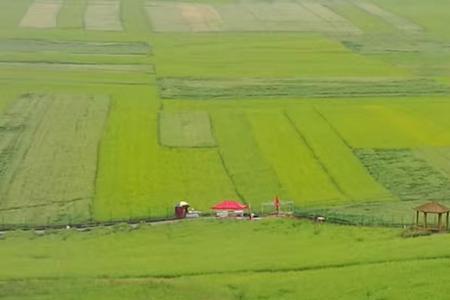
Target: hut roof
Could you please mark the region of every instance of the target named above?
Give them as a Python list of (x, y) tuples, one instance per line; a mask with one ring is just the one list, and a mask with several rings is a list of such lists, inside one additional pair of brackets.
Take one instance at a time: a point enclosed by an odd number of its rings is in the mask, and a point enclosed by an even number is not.
[(419, 211), (425, 213), (435, 213), (437, 214), (442, 213), (446, 213), (450, 211), (450, 209), (441, 204), (440, 204), (437, 202), (430, 202), (425, 204), (424, 204), (415, 208), (416, 211)]

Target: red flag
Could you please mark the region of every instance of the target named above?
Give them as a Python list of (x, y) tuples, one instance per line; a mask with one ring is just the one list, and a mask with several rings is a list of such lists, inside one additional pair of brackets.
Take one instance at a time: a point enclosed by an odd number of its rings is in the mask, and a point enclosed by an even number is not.
[(280, 209), (280, 200), (278, 196), (276, 196), (274, 200), (274, 205), (277, 211), (281, 210)]

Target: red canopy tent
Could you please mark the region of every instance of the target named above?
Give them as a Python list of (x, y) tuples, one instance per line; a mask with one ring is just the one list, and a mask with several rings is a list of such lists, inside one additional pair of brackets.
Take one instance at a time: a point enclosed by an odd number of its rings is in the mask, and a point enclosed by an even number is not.
[(246, 205), (242, 204), (239, 202), (231, 200), (225, 200), (221, 202), (212, 207), (212, 209), (216, 210), (220, 210), (235, 211), (247, 209), (249, 207)]

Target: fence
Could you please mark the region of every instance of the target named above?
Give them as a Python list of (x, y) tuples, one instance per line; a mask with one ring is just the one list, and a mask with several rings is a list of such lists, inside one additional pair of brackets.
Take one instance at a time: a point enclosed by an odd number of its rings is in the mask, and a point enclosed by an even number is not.
[[(92, 217), (84, 218), (76, 217), (69, 213), (63, 216), (59, 216), (58, 219), (46, 218), (44, 222), (41, 217), (40, 221), (30, 217), (15, 218), (14, 220), (8, 220), (8, 212), (6, 211), (0, 212), (0, 231), (25, 230), (63, 229), (68, 227), (79, 228), (84, 228), (104, 226), (109, 226), (126, 223), (130, 224), (143, 223), (148, 223), (166, 221), (175, 220), (174, 207), (152, 211), (149, 208), (145, 213), (135, 214), (131, 211), (125, 216), (119, 217), (115, 217), (111, 214), (109, 218), (95, 219)], [(209, 211), (201, 214), (202, 217), (213, 216)]]
[(294, 212), (294, 216), (302, 218), (315, 219), (316, 217), (321, 216), (325, 217), (326, 222), (345, 225), (365, 226), (382, 227), (408, 227), (415, 224), (415, 218), (414, 214), (406, 214), (402, 215), (386, 214), (383, 216), (376, 216), (365, 214), (349, 214), (338, 212), (332, 211), (322, 211), (318, 210), (314, 211), (307, 211), (297, 208)]
[[(302, 218), (314, 219), (319, 216), (325, 217), (327, 222), (339, 224), (363, 226), (396, 227), (401, 227), (410, 226), (415, 223), (415, 213), (413, 209), (424, 201), (417, 202), (411, 201), (383, 201), (373, 202), (355, 202), (343, 204), (341, 202), (325, 201), (320, 203), (316, 202), (296, 203), (290, 207), (292, 202), (281, 202), (289, 206), (290, 210), (294, 216)], [(60, 216), (56, 219), (48, 218), (44, 220), (37, 220), (33, 218), (27, 218), (8, 220), (8, 211), (0, 211), (0, 231), (42, 229), (59, 229), (66, 228), (67, 226), (79, 228), (101, 226), (106, 226), (123, 223), (149, 223), (153, 222), (175, 220), (174, 207), (167, 207), (156, 210), (149, 209), (135, 214), (131, 209), (126, 216), (115, 217), (111, 214), (109, 217), (97, 219), (88, 216), (82, 217), (78, 217), (72, 212), (68, 211), (66, 215)], [(254, 212), (262, 216), (266, 216), (272, 214), (275, 210), (265, 209), (266, 203), (262, 203), (260, 208), (255, 206)], [(201, 216), (212, 216), (213, 212), (205, 211)], [(430, 219), (430, 224), (434, 221)]]

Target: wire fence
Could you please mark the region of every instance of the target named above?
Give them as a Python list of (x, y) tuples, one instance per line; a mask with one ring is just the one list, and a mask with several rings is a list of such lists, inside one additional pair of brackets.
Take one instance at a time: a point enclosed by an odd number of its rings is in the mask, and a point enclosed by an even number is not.
[[(345, 225), (384, 227), (409, 227), (415, 224), (416, 220), (415, 212), (411, 209), (418, 203), (412, 202), (398, 202), (382, 201), (365, 203), (361, 202), (348, 203), (344, 204), (337, 202), (326, 201), (321, 203), (315, 202), (308, 202), (302, 205), (291, 201), (283, 201), (281, 207), (281, 212), (296, 217), (314, 220), (320, 216), (325, 218), (326, 222)], [(149, 209), (145, 211), (139, 211), (139, 214), (129, 210), (127, 214), (119, 216), (115, 216), (111, 213), (109, 217), (104, 217), (96, 219), (91, 216), (78, 217), (74, 214), (70, 212), (56, 219), (41, 217), (37, 219), (34, 217), (25, 217), (10, 219), (7, 211), (0, 212), (0, 231), (44, 229), (61, 229), (69, 227), (82, 228), (91, 227), (110, 226), (123, 223), (133, 224), (138, 223), (147, 223), (176, 220), (176, 218), (173, 206), (156, 209)], [(263, 217), (275, 214), (276, 210), (267, 203), (260, 203), (260, 207), (253, 206), (253, 212), (259, 216)], [(210, 211), (201, 212), (201, 217), (210, 217), (215, 216), (214, 212)], [(437, 219), (435, 220), (431, 218), (428, 223), (432, 224), (437, 223)]]
[[(0, 231), (29, 230), (61, 229), (70, 228), (86, 228), (93, 227), (110, 226), (118, 224), (125, 224), (150, 223), (177, 220), (173, 208), (166, 207), (168, 209), (148, 210), (144, 213), (134, 214), (130, 211), (129, 213), (118, 217), (111, 214), (109, 217), (96, 219), (91, 216), (89, 217), (78, 217), (74, 215), (68, 214), (60, 216), (56, 219), (50, 217), (37, 219), (31, 216), (14, 217), (13, 219), (9, 218), (8, 212), (0, 212)], [(203, 212), (200, 217), (209, 217), (214, 214), (211, 212)]]
[(376, 216), (364, 214), (349, 214), (332, 211), (305, 211), (301, 209), (296, 209), (294, 213), (296, 217), (309, 219), (314, 220), (318, 217), (324, 217), (327, 223), (331, 223), (345, 225), (365, 226), (378, 227), (407, 227), (411, 226), (415, 224), (415, 216), (411, 214), (399, 215), (392, 215), (386, 214), (383, 216)]

